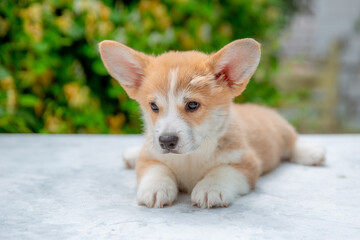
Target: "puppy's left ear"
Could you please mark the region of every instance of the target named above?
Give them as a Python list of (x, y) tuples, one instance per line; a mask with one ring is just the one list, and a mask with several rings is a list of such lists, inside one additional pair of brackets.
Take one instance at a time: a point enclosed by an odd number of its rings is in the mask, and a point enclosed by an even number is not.
[(239, 40), (236, 40), (230, 43), (221, 49), (217, 52), (210, 56), (210, 63), (214, 69), (216, 79), (221, 82), (226, 84), (230, 89), (233, 96), (240, 95), (244, 90), (250, 79), (254, 73), (259, 63), (261, 54), (260, 45), (258, 42), (252, 39), (243, 39)]

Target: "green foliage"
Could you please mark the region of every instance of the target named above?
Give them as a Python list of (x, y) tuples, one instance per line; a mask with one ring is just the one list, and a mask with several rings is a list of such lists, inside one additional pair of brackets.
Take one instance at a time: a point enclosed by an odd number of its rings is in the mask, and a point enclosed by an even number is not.
[(101, 40), (110, 39), (119, 41), (141, 51), (158, 54), (168, 50), (186, 50), (195, 49), (207, 52), (215, 51), (235, 39), (250, 37), (255, 38), (263, 44), (262, 60), (258, 71), (245, 93), (236, 101), (252, 101), (276, 105), (281, 97), (269, 81), (276, 67), (275, 51), (277, 44), (276, 37), (286, 21), (287, 13), (293, 9), (291, 2), (284, 0), (253, 0), (201, 1), (179, 0), (154, 1), (76, 0), (19, 1), (1, 0), (0, 8), (0, 132), (83, 133), (137, 133), (141, 131), (139, 108), (135, 102), (129, 99), (124, 91), (115, 80), (110, 78), (99, 57), (97, 45)]

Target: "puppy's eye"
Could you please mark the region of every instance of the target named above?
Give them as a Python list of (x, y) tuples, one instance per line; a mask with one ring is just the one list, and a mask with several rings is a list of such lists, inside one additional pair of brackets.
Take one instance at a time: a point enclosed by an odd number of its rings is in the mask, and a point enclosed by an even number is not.
[(151, 109), (154, 110), (152, 111), (156, 113), (159, 112), (159, 107), (153, 102), (150, 103)]
[(200, 106), (200, 103), (199, 103), (195, 101), (191, 101), (187, 103), (186, 107), (186, 111), (193, 112), (197, 110)]

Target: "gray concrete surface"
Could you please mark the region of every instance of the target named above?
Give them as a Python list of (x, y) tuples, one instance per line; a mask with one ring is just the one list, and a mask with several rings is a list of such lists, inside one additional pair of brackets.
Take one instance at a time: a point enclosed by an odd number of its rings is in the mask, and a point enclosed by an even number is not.
[(189, 195), (181, 195), (172, 207), (161, 209), (149, 209), (136, 204), (136, 194), (135, 171), (125, 169), (121, 157), (122, 151), (128, 147), (135, 146), (142, 142), (142, 136), (98, 135), (0, 135), (0, 239), (170, 239), (360, 239), (360, 135), (313, 135), (301, 136), (312, 142), (323, 144), (327, 149), (327, 164), (322, 167), (309, 167), (286, 163), (282, 164), (277, 170), (261, 178), (255, 190), (246, 196), (240, 198), (226, 209), (201, 209), (191, 206)]

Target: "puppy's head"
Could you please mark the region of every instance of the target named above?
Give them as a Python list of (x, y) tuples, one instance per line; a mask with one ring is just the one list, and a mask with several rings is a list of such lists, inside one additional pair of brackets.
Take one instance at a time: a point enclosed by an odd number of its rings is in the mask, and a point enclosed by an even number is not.
[(214, 54), (209, 55), (194, 51), (184, 52), (169, 52), (156, 57), (144, 54), (115, 41), (102, 41), (99, 46), (102, 60), (111, 76), (118, 80), (130, 97), (138, 101), (143, 111), (146, 128), (152, 139), (153, 149), (162, 154), (172, 153), (177, 154), (186, 154), (194, 151), (207, 142), (216, 140), (225, 130), (225, 123), (230, 112), (229, 110), (231, 101), (234, 97), (242, 93), (256, 69), (260, 59), (260, 45), (253, 39), (243, 39), (232, 42)]

